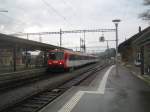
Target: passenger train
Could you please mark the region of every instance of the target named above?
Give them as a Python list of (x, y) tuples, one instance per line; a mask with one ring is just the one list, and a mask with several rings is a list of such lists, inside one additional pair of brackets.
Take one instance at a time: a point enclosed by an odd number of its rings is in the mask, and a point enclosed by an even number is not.
[(48, 66), (48, 70), (58, 69), (65, 70), (70, 70), (75, 68), (78, 67), (88, 64), (97, 62), (98, 60), (98, 58), (96, 56), (84, 54), (85, 53), (71, 51), (67, 50), (50, 50), (48, 53), (48, 60), (47, 62)]

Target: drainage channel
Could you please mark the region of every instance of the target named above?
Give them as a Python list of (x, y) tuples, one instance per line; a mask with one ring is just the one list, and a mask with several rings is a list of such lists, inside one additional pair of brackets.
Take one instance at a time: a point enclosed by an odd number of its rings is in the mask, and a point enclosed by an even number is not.
[(37, 112), (45, 106), (51, 102), (59, 96), (61, 95), (67, 90), (73, 86), (78, 85), (83, 81), (89, 77), (93, 74), (101, 70), (107, 66), (105, 65), (101, 66), (98, 66), (94, 68), (90, 69), (89, 69), (81, 75), (67, 82), (56, 88), (52, 90), (46, 90), (35, 95), (30, 97), (30, 98), (23, 100), (23, 101), (16, 104), (15, 105), (4, 110), (1, 112)]

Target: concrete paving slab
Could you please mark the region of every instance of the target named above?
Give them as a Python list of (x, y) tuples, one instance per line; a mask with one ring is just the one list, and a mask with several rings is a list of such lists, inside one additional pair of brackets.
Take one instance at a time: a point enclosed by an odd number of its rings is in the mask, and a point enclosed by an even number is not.
[(79, 87), (74, 87), (68, 91), (56, 100), (48, 105), (39, 112), (43, 112), (150, 112), (150, 87), (144, 82), (131, 74), (132, 73), (125, 68), (121, 66), (119, 68), (119, 76), (116, 76), (115, 72), (115, 68), (112, 69), (107, 80), (106, 88), (104, 94), (96, 92), (85, 92), (85, 94), (81, 96), (80, 100), (79, 100), (71, 111), (70, 111), (68, 106), (68, 111), (64, 110), (64, 111), (62, 109), (67, 102), (74, 97), (77, 92), (82, 91), (95, 91), (96, 89), (99, 85), (106, 70), (102, 71), (104, 72), (99, 73), (99, 75), (91, 84), (91, 86), (87, 87), (83, 87), (77, 86)]

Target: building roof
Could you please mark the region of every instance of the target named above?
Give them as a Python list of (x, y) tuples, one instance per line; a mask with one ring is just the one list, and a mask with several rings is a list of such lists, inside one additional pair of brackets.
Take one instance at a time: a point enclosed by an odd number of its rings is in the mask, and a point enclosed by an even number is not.
[(143, 46), (147, 44), (150, 44), (150, 27), (149, 30), (140, 36), (140, 37), (133, 41), (133, 44), (137, 46)]
[[(142, 40), (139, 40), (141, 38), (141, 39), (144, 39), (142, 37), (149, 32), (150, 33), (150, 27), (148, 27), (138, 33), (132, 36), (133, 36), (126, 40), (126, 41), (123, 42), (119, 45), (118, 49), (119, 49), (120, 52), (123, 48), (130, 46), (132, 43), (137, 44), (137, 41), (138, 43)], [(139, 44), (138, 45), (139, 45)]]

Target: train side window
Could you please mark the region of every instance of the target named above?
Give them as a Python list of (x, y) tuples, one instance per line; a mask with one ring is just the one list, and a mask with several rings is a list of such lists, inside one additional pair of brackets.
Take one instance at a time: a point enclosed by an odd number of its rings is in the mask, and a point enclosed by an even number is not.
[(78, 55), (76, 55), (76, 60), (80, 60), (80, 56)]
[(84, 56), (83, 57), (82, 55), (81, 60), (84, 60)]
[(86, 56), (83, 56), (83, 60), (86, 60)]
[(76, 55), (74, 55), (74, 60), (77, 60), (78, 58), (78, 56)]
[(69, 60), (73, 60), (73, 55), (70, 55), (69, 58)]
[(77, 55), (77, 60), (80, 60), (81, 57)]
[(76, 60), (76, 56), (74, 54), (74, 60)]
[(83, 56), (80, 56), (80, 60), (83, 60)]
[(83, 56), (83, 60), (87, 59), (85, 58), (87, 57)]
[(75, 55), (70, 55), (70, 56), (69, 60), (73, 60), (71, 61), (75, 60), (76, 60), (76, 59)]
[(83, 56), (80, 56), (80, 60), (83, 60)]

